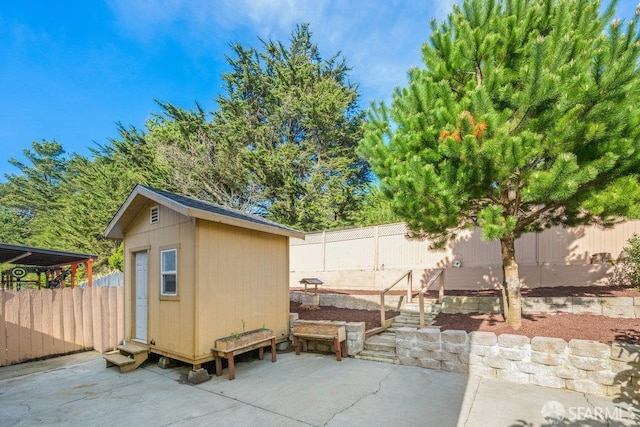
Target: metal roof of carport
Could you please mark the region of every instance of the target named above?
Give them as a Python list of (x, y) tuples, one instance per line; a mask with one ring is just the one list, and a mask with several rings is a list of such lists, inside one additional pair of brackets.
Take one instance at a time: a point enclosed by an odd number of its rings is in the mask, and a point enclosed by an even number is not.
[(50, 267), (65, 265), (86, 261), (90, 259), (94, 260), (97, 259), (97, 255), (70, 252), (48, 249), (0, 243), (0, 264), (8, 263), (31, 266)]

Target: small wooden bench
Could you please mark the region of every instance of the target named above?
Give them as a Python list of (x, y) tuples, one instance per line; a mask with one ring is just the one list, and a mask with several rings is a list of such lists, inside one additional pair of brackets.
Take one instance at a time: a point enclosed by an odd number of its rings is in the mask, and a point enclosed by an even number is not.
[(341, 361), (344, 354), (345, 358), (348, 354), (348, 347), (345, 327), (340, 325), (323, 323), (304, 323), (293, 326), (293, 342), (295, 349), (296, 355), (300, 355), (300, 340), (310, 340), (329, 341), (333, 342), (337, 361)]
[(215, 359), (216, 373), (217, 377), (222, 375), (222, 358), (226, 358), (228, 362), (228, 374), (229, 380), (233, 380), (235, 377), (235, 373), (234, 356), (238, 355), (257, 349), (259, 350), (259, 359), (264, 360), (264, 348), (271, 345), (272, 362), (276, 362), (276, 340), (275, 335), (262, 340), (240, 347), (225, 349), (211, 348)]

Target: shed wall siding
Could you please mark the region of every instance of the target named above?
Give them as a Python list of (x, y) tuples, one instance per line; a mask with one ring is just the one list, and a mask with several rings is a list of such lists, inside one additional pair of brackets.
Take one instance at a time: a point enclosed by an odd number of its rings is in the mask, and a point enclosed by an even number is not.
[(261, 232), (244, 229), (206, 221), (198, 220), (196, 224), (196, 252), (198, 292), (196, 299), (197, 346), (200, 358), (209, 355), (216, 339), (232, 334), (264, 327), (273, 329), (276, 337), (288, 336), (289, 296), (288, 238)]
[[(190, 361), (194, 355), (194, 310), (195, 288), (194, 220), (160, 205), (160, 221), (156, 224), (150, 224), (150, 208), (157, 204), (149, 202), (136, 216), (126, 229), (125, 238), (125, 272), (126, 312), (125, 333), (127, 339), (131, 339), (133, 334), (135, 273), (134, 252), (148, 250), (148, 343), (155, 342), (151, 348)], [(165, 298), (160, 296), (160, 250), (178, 248), (178, 281), (176, 298)]]

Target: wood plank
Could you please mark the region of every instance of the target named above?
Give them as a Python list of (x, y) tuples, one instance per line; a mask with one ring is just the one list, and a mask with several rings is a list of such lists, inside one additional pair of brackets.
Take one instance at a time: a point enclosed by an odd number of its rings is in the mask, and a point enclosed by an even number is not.
[(110, 346), (110, 341), (109, 336), (110, 332), (109, 309), (109, 293), (107, 287), (100, 287), (101, 299), (101, 304), (102, 316), (99, 320), (102, 324), (102, 329), (101, 344), (104, 351), (109, 351), (114, 349), (114, 347)]
[(102, 327), (103, 323), (102, 322), (102, 296), (100, 287), (93, 287), (92, 290), (93, 297), (92, 300), (92, 314), (93, 336), (93, 341), (94, 349), (99, 352), (103, 353), (105, 351), (105, 347), (103, 346), (102, 339), (103, 334)]
[(117, 302), (116, 305), (116, 312), (114, 317), (116, 320), (117, 325), (117, 329), (116, 333), (117, 343), (122, 343), (124, 340), (125, 322), (124, 309), (125, 311), (124, 292), (124, 286), (117, 286), (116, 289)]
[(0, 290), (0, 366), (7, 366), (7, 344), (6, 327), (5, 316), (6, 312), (5, 301), (5, 292)]
[(20, 360), (29, 360), (33, 358), (32, 354), (31, 343), (32, 322), (31, 301), (31, 291), (27, 290), (22, 290), (18, 292), (20, 304), (19, 325), (19, 338), (20, 342), (19, 346), (20, 350)]
[(108, 348), (111, 349), (122, 343), (122, 341), (118, 341), (117, 316), (117, 288), (108, 286), (110, 287), (105, 287), (108, 293), (109, 297), (109, 309), (107, 319), (109, 326), (109, 335)]
[(135, 354), (144, 353), (148, 352), (148, 348), (146, 347), (129, 342), (128, 342), (124, 345), (118, 345), (117, 348), (119, 350), (135, 355)]
[(64, 341), (63, 308), (63, 295), (61, 289), (52, 289), (51, 308), (52, 333), (53, 341), (52, 354), (60, 354), (64, 353)]
[(82, 297), (85, 289), (81, 288), (71, 288), (73, 299), (75, 333), (74, 340), (74, 346), (76, 350), (80, 350), (85, 349), (84, 344), (84, 332)]
[(317, 337), (326, 336), (330, 337), (337, 336), (342, 342), (346, 337), (345, 327), (341, 325), (322, 323), (301, 323), (303, 324), (294, 325), (293, 330), (294, 335), (316, 336)]
[(64, 353), (69, 353), (75, 351), (76, 349), (74, 345), (75, 337), (75, 326), (74, 317), (73, 296), (71, 288), (65, 288), (61, 290), (63, 298), (62, 297), (63, 307), (63, 326), (64, 348)]
[(114, 365), (120, 366), (124, 366), (129, 365), (135, 363), (135, 360), (124, 355), (119, 353), (114, 353), (116, 354), (107, 354), (103, 356), (105, 360), (106, 360)]
[(43, 355), (46, 356), (54, 354), (53, 320), (52, 297), (52, 290), (48, 289), (44, 289), (40, 291), (42, 304), (42, 324), (43, 332), (42, 341)]
[(93, 316), (92, 314), (93, 310), (92, 300), (93, 296), (93, 288), (86, 288), (82, 294), (82, 312), (83, 334), (83, 344), (84, 348), (94, 348), (93, 337), (93, 326), (92, 322)]
[(20, 301), (19, 300), (18, 291), (5, 291), (6, 322), (5, 322), (7, 337), (7, 364), (12, 364), (20, 361), (20, 343), (19, 320)]
[(255, 342), (251, 344), (244, 346), (228, 349), (222, 349), (214, 348), (211, 350), (225, 356), (230, 353), (237, 355), (253, 350), (270, 345), (272, 339), (275, 339), (275, 336), (272, 336), (258, 342)]
[(42, 301), (42, 291), (33, 291), (31, 295), (31, 301), (32, 317), (33, 321), (32, 326), (31, 341), (32, 355), (35, 359), (44, 356), (43, 345), (43, 324)]

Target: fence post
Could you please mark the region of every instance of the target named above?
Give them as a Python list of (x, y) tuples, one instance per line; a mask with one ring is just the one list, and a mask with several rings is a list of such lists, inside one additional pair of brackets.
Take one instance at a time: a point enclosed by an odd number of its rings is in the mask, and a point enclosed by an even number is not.
[(375, 226), (374, 229), (374, 249), (373, 270), (377, 271), (379, 267), (379, 226)]
[(424, 301), (424, 296), (423, 292), (419, 292), (419, 321), (420, 327), (421, 329), (425, 327), (425, 322)]
[(412, 270), (409, 270), (407, 274), (407, 302), (411, 303), (412, 301)]
[(380, 309), (381, 323), (381, 327), (385, 328), (385, 321), (386, 323), (385, 314), (385, 297), (383, 291), (380, 295)]
[(438, 302), (441, 304), (443, 302), (444, 296), (444, 284), (445, 286), (444, 277), (444, 269), (442, 269), (440, 273), (439, 282), (439, 291)]
[(322, 234), (322, 271), (325, 272), (326, 270), (326, 231), (323, 231)]

